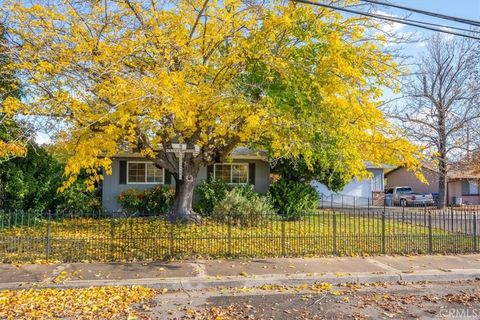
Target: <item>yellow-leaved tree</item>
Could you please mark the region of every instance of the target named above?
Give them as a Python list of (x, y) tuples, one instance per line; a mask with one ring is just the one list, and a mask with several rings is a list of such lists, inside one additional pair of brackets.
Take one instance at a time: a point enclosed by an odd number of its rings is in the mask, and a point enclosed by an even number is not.
[(3, 110), (3, 105), (6, 98), (12, 96), (19, 97), (18, 81), (15, 77), (14, 73), (10, 68), (10, 59), (7, 40), (4, 26), (0, 23), (0, 162), (18, 156), (24, 156), (26, 153), (25, 138), (24, 131), (15, 122), (11, 114), (6, 114)]
[[(110, 173), (111, 159), (123, 145), (136, 150), (156, 165), (172, 172), (176, 182), (176, 199), (172, 214), (174, 218), (189, 220), (195, 217), (192, 208), (193, 181), (184, 177), (196, 177), (201, 167), (226, 159), (236, 146), (245, 145), (268, 149), (272, 157), (303, 157), (308, 163), (322, 147), (336, 146), (336, 161), (340, 161), (357, 177), (365, 174), (364, 162), (400, 164), (413, 168), (417, 167), (416, 148), (397, 136), (379, 110), (382, 86), (391, 86), (397, 71), (392, 59), (380, 49), (381, 41), (365, 35), (367, 23), (361, 18), (345, 18), (334, 12), (288, 1), (222, 0), (180, 0), (176, 1), (107, 0), (103, 1), (40, 1), (28, 6), (15, 2), (7, 6), (9, 35), (18, 42), (12, 49), (12, 67), (23, 81), (26, 99), (9, 98), (5, 105), (8, 112), (51, 116), (62, 119), (62, 131), (56, 139), (69, 153), (65, 187), (74, 182), (82, 168), (92, 175), (88, 184), (101, 180), (100, 168)], [(190, 148), (197, 147), (199, 152), (185, 154), (182, 180), (178, 177), (179, 165), (175, 154), (166, 152), (175, 143), (184, 143)]]

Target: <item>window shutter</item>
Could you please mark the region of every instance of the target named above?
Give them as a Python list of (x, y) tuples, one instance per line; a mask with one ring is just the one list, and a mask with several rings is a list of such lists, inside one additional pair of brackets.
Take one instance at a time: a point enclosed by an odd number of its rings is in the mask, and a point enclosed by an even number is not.
[(214, 165), (208, 165), (207, 168), (207, 179), (208, 181), (213, 180), (214, 176)]
[(165, 185), (171, 185), (172, 183), (172, 172), (171, 174), (168, 170), (164, 169), (164, 172), (165, 176), (164, 181)]
[(127, 182), (127, 161), (123, 160), (119, 161), (119, 170), (120, 168), (119, 177), (119, 184), (126, 184)]
[(255, 185), (255, 163), (249, 163), (249, 183), (253, 185)]

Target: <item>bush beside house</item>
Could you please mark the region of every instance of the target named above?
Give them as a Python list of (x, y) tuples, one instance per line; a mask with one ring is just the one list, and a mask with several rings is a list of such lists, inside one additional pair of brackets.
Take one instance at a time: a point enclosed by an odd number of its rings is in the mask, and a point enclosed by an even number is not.
[[(282, 218), (289, 221), (299, 220), (305, 214), (314, 213), (318, 206), (317, 192), (308, 184), (303, 182), (280, 180), (271, 185), (269, 193), (265, 196), (254, 191), (252, 185), (230, 185), (218, 180), (212, 180), (201, 182), (196, 188), (195, 192), (197, 200), (194, 205), (194, 209), (204, 217), (208, 217), (220, 222), (227, 222), (237, 225), (245, 226), (256, 225), (267, 218), (271, 219), (277, 214)], [(173, 205), (175, 191), (172, 187), (158, 186), (152, 189), (140, 190), (133, 188), (121, 193), (118, 197), (119, 202), (127, 213), (155, 214), (166, 215)]]
[(132, 214), (134, 213), (141, 214), (158, 214), (163, 215), (168, 213), (173, 204), (175, 192), (172, 187), (158, 186), (152, 189), (142, 190), (135, 189), (133, 188), (121, 193), (118, 197), (118, 201), (122, 206), (125, 212)]
[(318, 196), (315, 190), (308, 184), (309, 183), (289, 180), (281, 179), (270, 186), (269, 194), (272, 200), (273, 205), (278, 214), (282, 215), (285, 220), (291, 221), (298, 220), (305, 214), (310, 214), (315, 212), (318, 208)]
[(212, 216), (216, 221), (223, 222), (227, 222), (234, 225), (241, 226), (258, 226), (261, 222), (272, 218), (275, 213), (274, 209), (270, 202), (268, 197), (259, 195), (252, 191), (252, 193), (246, 193), (245, 188), (233, 188), (225, 193), (224, 198), (215, 205)]

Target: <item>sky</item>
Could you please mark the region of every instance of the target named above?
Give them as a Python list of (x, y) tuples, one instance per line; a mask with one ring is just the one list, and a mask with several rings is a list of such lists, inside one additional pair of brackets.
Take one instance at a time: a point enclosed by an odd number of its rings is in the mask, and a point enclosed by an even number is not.
[[(386, 0), (376, 0), (383, 2), (388, 2), (403, 6), (467, 19), (480, 21), (480, 0)], [(424, 53), (427, 39), (435, 33), (431, 31), (395, 23), (386, 22), (382, 24), (386, 30), (391, 31), (397, 36), (403, 34), (412, 36), (416, 41), (408, 44), (403, 44), (398, 47), (400, 54), (410, 57), (407, 63), (418, 61), (416, 58)], [(407, 17), (412, 20), (416, 20), (468, 29), (472, 26), (456, 22), (432, 17), (399, 9), (384, 6), (380, 6), (376, 9), (379, 14), (388, 15), (399, 17)], [(385, 94), (387, 101), (393, 94), (386, 89)], [(454, 36), (444, 34), (445, 37), (450, 39)], [(462, 31), (450, 30), (456, 32)]]
[[(448, 15), (467, 19), (480, 21), (480, 0), (398, 0), (389, 2), (399, 5)], [(431, 36), (433, 32), (409, 26), (393, 23), (385, 26), (396, 33), (410, 33), (415, 32), (416, 38), (420, 40), (419, 42), (403, 46), (402, 50), (406, 55), (416, 56), (422, 53), (425, 43), (421, 39)], [(435, 18), (420, 14), (415, 13), (408, 16), (409, 19), (422, 21), (444, 25), (449, 25), (469, 29), (469, 25), (458, 23), (451, 21)], [(408, 11), (380, 6), (377, 10), (380, 14), (404, 17), (409, 14)], [(386, 3), (389, 0), (379, 0)]]

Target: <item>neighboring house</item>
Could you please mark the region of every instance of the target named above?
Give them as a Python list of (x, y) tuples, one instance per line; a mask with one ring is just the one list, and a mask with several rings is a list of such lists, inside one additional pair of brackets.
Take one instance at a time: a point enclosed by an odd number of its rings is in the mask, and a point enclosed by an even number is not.
[[(175, 181), (171, 174), (164, 169), (157, 168), (150, 162), (138, 154), (128, 153), (121, 153), (112, 158), (112, 174), (108, 175), (104, 174), (104, 179), (102, 189), (102, 204), (105, 209), (112, 212), (121, 210), (121, 207), (117, 200), (119, 194), (131, 188), (140, 189), (144, 190), (158, 185), (175, 186)], [(206, 179), (210, 176), (216, 179), (221, 180), (233, 185), (238, 184), (252, 184), (256, 192), (264, 194), (268, 192), (270, 181), (270, 167), (265, 154), (253, 152), (247, 148), (236, 148), (230, 156), (231, 161), (224, 163), (218, 163), (201, 168), (198, 175), (195, 183), (197, 184)]]
[(399, 167), (394, 169), (390, 171), (385, 174), (386, 182), (386, 188), (391, 188), (399, 186), (410, 186), (416, 192), (423, 193), (427, 193), (438, 194), (439, 180), (439, 173), (437, 169), (432, 165), (425, 163), (422, 166), (421, 171), (428, 183), (429, 184), (424, 183), (418, 179), (416, 175), (412, 172), (403, 167)]
[(321, 201), (324, 206), (334, 205), (335, 206), (342, 206), (357, 205), (361, 206), (372, 205), (383, 205), (384, 193), (384, 174), (385, 170), (393, 168), (390, 166), (375, 166), (370, 164), (366, 164), (366, 170), (371, 173), (371, 177), (363, 180), (354, 179), (350, 182), (339, 192), (335, 192), (329, 189), (323, 184), (317, 181), (313, 181), (312, 185), (321, 197)]
[[(451, 205), (468, 204), (480, 204), (479, 184), (480, 174), (468, 168), (462, 168), (463, 166), (456, 164), (449, 172), (447, 176), (447, 204)], [(410, 186), (415, 191), (421, 193), (427, 193), (438, 194), (438, 187), (439, 171), (432, 165), (424, 164), (422, 167), (422, 172), (429, 184), (422, 183), (413, 173), (402, 167), (397, 168), (385, 174), (387, 183), (386, 184), (388, 188), (398, 186)]]
[(465, 204), (469, 204), (476, 205), (480, 204), (479, 183), (480, 177), (480, 173), (469, 170), (452, 170), (448, 175), (448, 186), (447, 193), (448, 203), (456, 205)]

